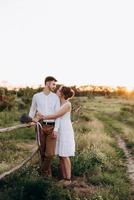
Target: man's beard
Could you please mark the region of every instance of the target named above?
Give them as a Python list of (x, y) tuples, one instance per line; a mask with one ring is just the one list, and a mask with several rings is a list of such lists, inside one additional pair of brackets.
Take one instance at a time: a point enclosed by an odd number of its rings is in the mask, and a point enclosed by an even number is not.
[(53, 88), (49, 87), (48, 87), (51, 92), (55, 91), (54, 90)]

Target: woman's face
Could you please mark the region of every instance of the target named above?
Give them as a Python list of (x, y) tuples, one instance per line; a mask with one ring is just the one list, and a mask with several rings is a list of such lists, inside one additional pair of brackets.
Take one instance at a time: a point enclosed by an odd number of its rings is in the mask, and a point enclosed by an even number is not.
[(57, 89), (56, 93), (59, 98), (61, 98), (62, 94), (61, 95), (61, 90), (62, 86), (60, 86), (58, 90)]

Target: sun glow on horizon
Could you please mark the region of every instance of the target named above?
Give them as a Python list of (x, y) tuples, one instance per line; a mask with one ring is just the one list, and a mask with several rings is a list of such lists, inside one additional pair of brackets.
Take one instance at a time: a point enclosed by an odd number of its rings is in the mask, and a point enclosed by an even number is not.
[(127, 85), (129, 86), (126, 86), (128, 92), (130, 92), (134, 90), (134, 86)]
[[(133, 86), (129, 84), (125, 85), (126, 84), (106, 84), (102, 83), (104, 84), (98, 83), (100, 84), (94, 83), (89, 83), (73, 84), (70, 83), (70, 84), (65, 83), (65, 84), (61, 82), (58, 82), (59, 86), (61, 84), (63, 84), (70, 87), (72, 86), (76, 86), (74, 87), (84, 90), (92, 90), (93, 87), (97, 88), (101, 88), (102, 90), (102, 88), (107, 89), (112, 91), (114, 90), (118, 90), (118, 88), (121, 88), (127, 91), (128, 93), (134, 91), (134, 84)], [(19, 83), (21, 84), (14, 83), (14, 84), (10, 82), (6, 81), (0, 81), (0, 87), (4, 87), (10, 89), (8, 90), (13, 89), (17, 89), (21, 88), (30, 87), (34, 89), (34, 88), (43, 87), (44, 85), (43, 83), (41, 84), (42, 83), (38, 84), (40, 83), (33, 84), (35, 83), (31, 84), (23, 84)]]

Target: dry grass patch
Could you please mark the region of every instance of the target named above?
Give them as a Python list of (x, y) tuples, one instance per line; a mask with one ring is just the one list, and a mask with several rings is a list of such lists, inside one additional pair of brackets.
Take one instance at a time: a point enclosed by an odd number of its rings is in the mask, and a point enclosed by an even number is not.
[(91, 149), (93, 148), (97, 150), (98, 148), (98, 151), (107, 152), (114, 154), (114, 150), (110, 145), (112, 142), (113, 144), (114, 139), (110, 137), (110, 136), (105, 133), (103, 124), (99, 121), (100, 120), (95, 119), (92, 121), (88, 122), (88, 128), (90, 128), (90, 130), (87, 134), (83, 135), (81, 134), (77, 134), (76, 139), (76, 146), (79, 152), (81, 152), (85, 150), (86, 149)]

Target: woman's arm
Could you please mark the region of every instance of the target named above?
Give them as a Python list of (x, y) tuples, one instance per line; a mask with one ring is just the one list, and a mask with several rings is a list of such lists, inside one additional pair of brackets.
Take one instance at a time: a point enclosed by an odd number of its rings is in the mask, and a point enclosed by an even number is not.
[(66, 104), (66, 106), (65, 104), (63, 108), (62, 108), (57, 112), (51, 115), (44, 115), (46, 116), (42, 115), (41, 114), (42, 118), (42, 119), (46, 120), (59, 118), (60, 117), (62, 116), (70, 110), (70, 104)]

